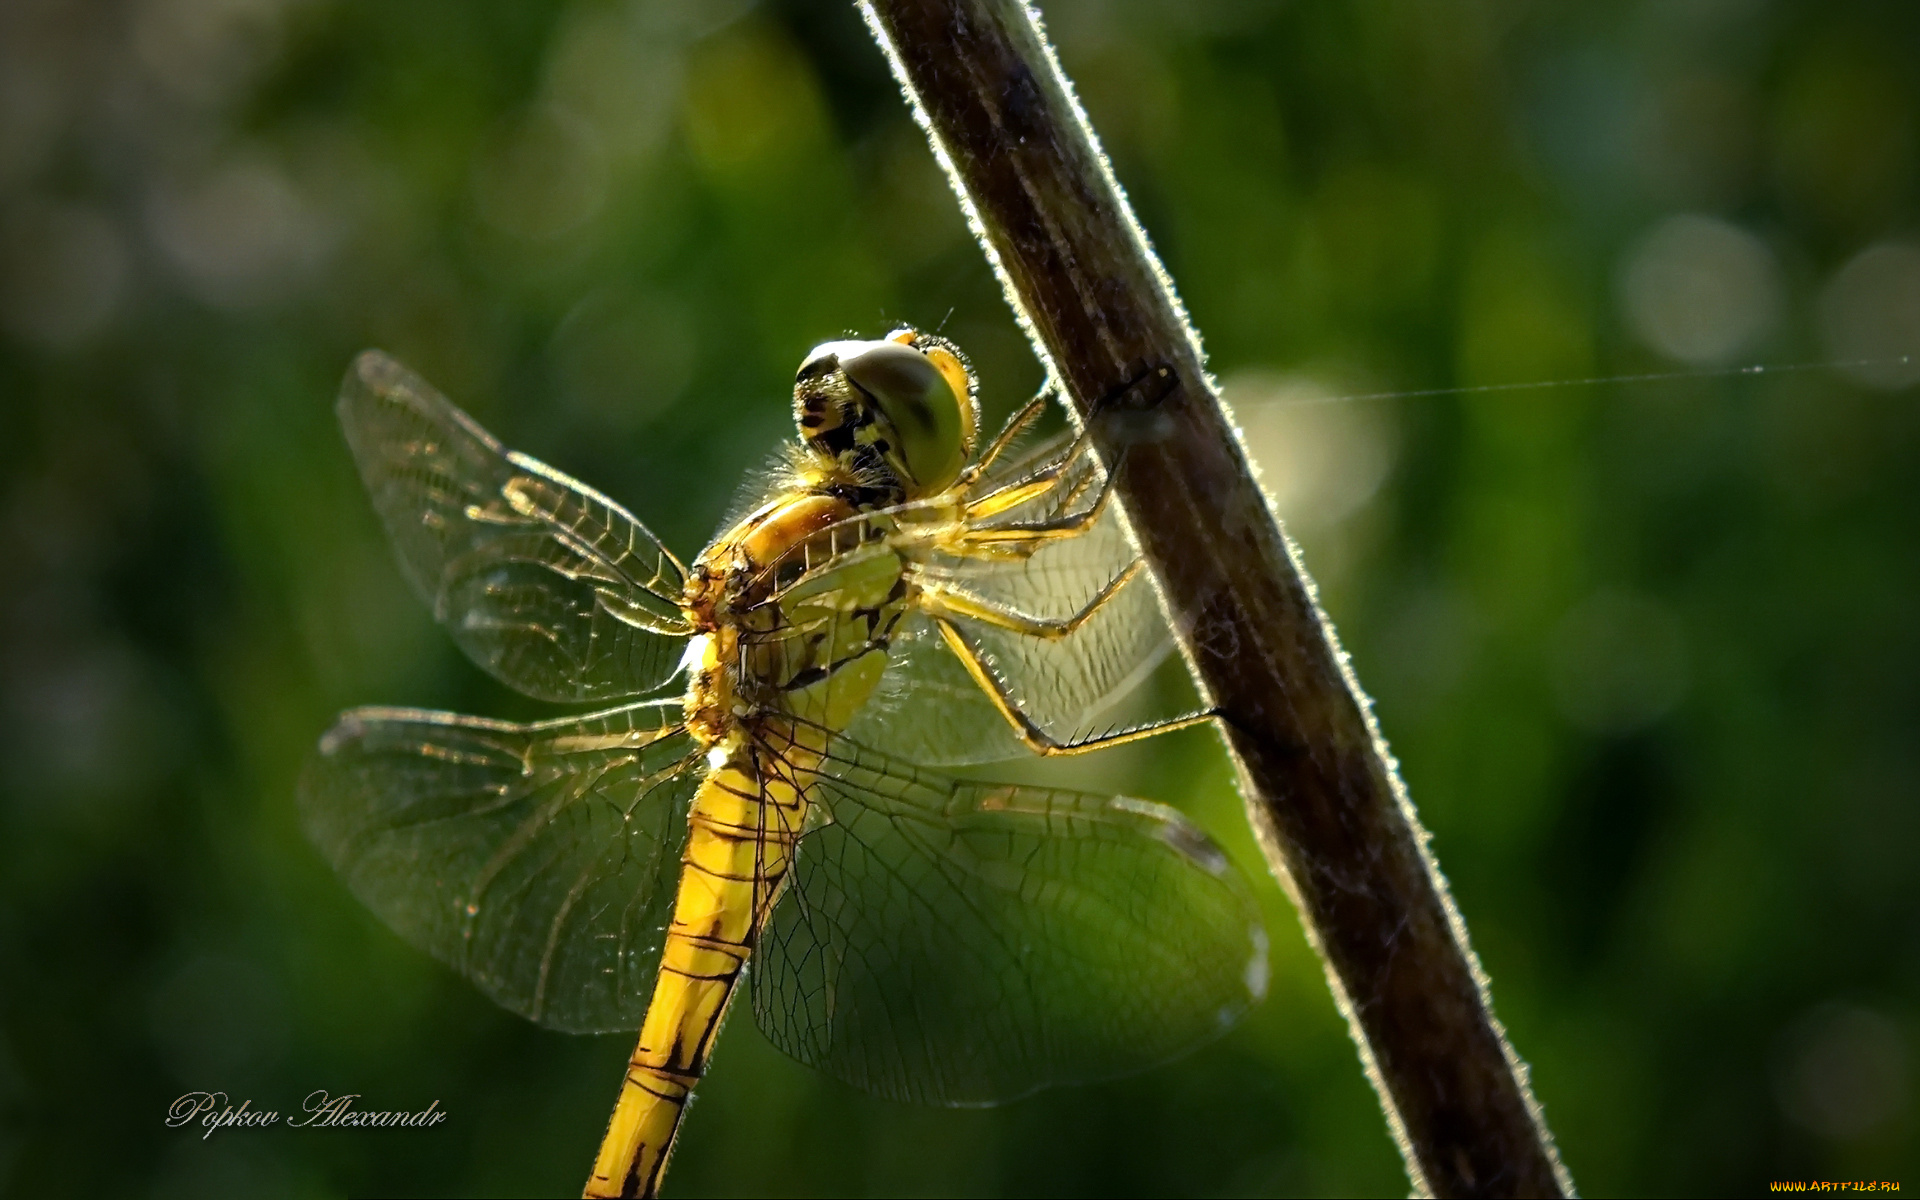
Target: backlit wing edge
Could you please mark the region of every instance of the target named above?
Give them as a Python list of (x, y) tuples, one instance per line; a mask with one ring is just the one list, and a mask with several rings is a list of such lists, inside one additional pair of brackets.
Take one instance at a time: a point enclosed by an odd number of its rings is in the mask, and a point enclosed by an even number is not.
[(583, 717), (523, 725), (423, 710), (368, 708), (344, 713), (307, 763), (299, 788), (303, 824), (309, 836), (357, 896), (407, 941), (453, 967), (505, 1008), (549, 1027), (574, 1033), (637, 1029), (651, 991), (680, 868), (689, 802), (704, 773), (693, 741), (681, 727), (678, 702), (648, 702)]
[(685, 575), (679, 563), (633, 515), (602, 494), (525, 455), (511, 452), (422, 379), (379, 351), (367, 351), (351, 366), (339, 396), (338, 413), (357, 465), (409, 580), (464, 651), (481, 667), (527, 695), (560, 703), (606, 703), (653, 692), (675, 675), (688, 629), (678, 606)]

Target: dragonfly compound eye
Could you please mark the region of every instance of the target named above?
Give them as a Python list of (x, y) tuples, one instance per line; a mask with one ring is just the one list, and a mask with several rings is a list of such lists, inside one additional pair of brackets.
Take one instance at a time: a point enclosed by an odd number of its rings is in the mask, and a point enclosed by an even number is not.
[(909, 495), (926, 495), (950, 485), (959, 474), (973, 450), (977, 416), (969, 373), (955, 351), (940, 341), (904, 331), (887, 340), (828, 343), (815, 349), (798, 375), (795, 402), (804, 439), (835, 458), (855, 461), (869, 453), (883, 459)]

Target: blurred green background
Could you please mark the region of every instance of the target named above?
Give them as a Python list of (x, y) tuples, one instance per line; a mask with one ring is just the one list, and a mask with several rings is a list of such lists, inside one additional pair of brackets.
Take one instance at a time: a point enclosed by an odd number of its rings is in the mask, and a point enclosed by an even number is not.
[[(619, 497), (686, 555), (783, 436), (790, 371), (816, 340), (940, 321), (976, 358), (994, 417), (1032, 392), (1040, 376), (855, 11), (841, 0), (408, 0), (6, 0), (0, 16), (0, 1185), (24, 1197), (113, 1188), (162, 1195), (569, 1194), (585, 1177), (629, 1044), (535, 1030), (384, 930), (339, 884), (298, 833), (292, 787), (302, 757), (339, 708), (373, 701), (531, 714), (456, 653), (398, 576), (331, 417), (331, 396), (352, 354), (375, 344), (409, 362), (506, 439)], [(1394, 745), (1574, 1176), (1590, 1194), (1752, 1194), (1776, 1178), (1915, 1179), (1920, 975), (1920, 410), (1920, 250), (1920, 8), (1906, 2), (1053, 0), (1044, 7), (1065, 63), (1176, 280)], [(1182, 805), (1260, 880), (1277, 949), (1271, 999), (1220, 1044), (1151, 1075), (978, 1111), (919, 1110), (866, 1099), (781, 1058), (742, 1016), (730, 1024), (667, 1181), (672, 1194), (1404, 1194), (1406, 1181), (1298, 923), (1258, 863), (1215, 741), (1202, 733), (1088, 767), (1097, 781)], [(162, 1126), (174, 1096), (211, 1088), (286, 1112), (316, 1087), (450, 1114), (435, 1130), (187, 1132)], [(1724, 368), (1754, 362), (1854, 365), (1763, 374), (1324, 403), (1358, 394)]]

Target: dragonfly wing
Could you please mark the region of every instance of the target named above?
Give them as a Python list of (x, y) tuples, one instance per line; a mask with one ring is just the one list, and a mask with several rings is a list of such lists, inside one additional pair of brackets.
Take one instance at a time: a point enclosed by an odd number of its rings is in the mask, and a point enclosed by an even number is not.
[(910, 613), (891, 637), (887, 668), (873, 697), (864, 704), (846, 731), (851, 740), (912, 762), (940, 768), (1025, 758), (1031, 754), (1005, 718), (955, 656), (925, 614)]
[(299, 788), (303, 823), (311, 838), (359, 897), (405, 939), (456, 969), (503, 1006), (546, 1026), (574, 1033), (637, 1029), (647, 1004), (679, 873), (688, 802), (701, 777), (694, 741), (680, 728), (679, 704), (654, 701), (585, 717), (528, 726), (421, 710), (363, 709), (343, 714), (308, 764)]
[(789, 894), (776, 910), (754, 955), (754, 1010), (762, 1030), (784, 1051), (851, 1084), (890, 1098), (954, 1105), (1003, 1102), (1048, 1085), (1088, 1081), (1138, 1070), (1180, 1054), (1218, 1035), (1262, 996), (1265, 985), (1265, 934), (1245, 886), (1216, 845), (1175, 811), (1142, 801), (1040, 788), (965, 782), (923, 771), (842, 741), (815, 791), (826, 820), (800, 841)]
[[(1043, 542), (1025, 558), (982, 558), (930, 553), (918, 565), (921, 576), (1007, 610), (1043, 621), (1063, 621), (1097, 604), (1090, 616), (1069, 635), (1052, 640), (961, 617), (955, 622), (1021, 711), (1059, 741), (1072, 741), (1113, 728), (1112, 708), (1136, 689), (1174, 648), (1172, 634), (1149, 576), (1142, 571), (1102, 600), (1102, 592), (1133, 568), (1139, 555), (1115, 507), (1110, 504), (1083, 534)], [(1059, 490), (993, 519), (987, 527), (1048, 521), (1086, 506), (1098, 481), (1098, 467), (1083, 458)], [(902, 674), (919, 673), (936, 679), (952, 672), (934, 653), (901, 662)], [(955, 764), (987, 758), (923, 759)]]
[(614, 501), (529, 457), (506, 450), (474, 421), (408, 369), (375, 350), (356, 359), (342, 388), (337, 410), (360, 471), (409, 579), (468, 656), (502, 681), (535, 698), (565, 703), (609, 702), (654, 691), (676, 673), (687, 628), (678, 606), (685, 573), (649, 531)]
[[(1151, 675), (1175, 646), (1150, 577), (1143, 570), (1106, 598), (1086, 621), (1065, 637), (1051, 640), (964, 618), (955, 623), (1024, 714), (1063, 743), (1106, 731), (1118, 723), (1112, 712)], [(1053, 543), (1024, 561), (966, 565), (951, 576), (968, 591), (1028, 615), (1054, 621), (1070, 617), (1097, 600), (1103, 590), (1131, 566), (1137, 554), (1115, 517), (1110, 515), (1085, 536)]]

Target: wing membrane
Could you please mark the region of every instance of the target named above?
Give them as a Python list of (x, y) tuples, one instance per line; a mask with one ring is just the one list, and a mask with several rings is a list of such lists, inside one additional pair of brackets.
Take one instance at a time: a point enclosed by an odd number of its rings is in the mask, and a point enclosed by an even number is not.
[[(1065, 742), (1105, 729), (1109, 711), (1138, 687), (1173, 648), (1173, 638), (1149, 575), (1142, 571), (1106, 598), (1085, 622), (1067, 636), (1052, 641), (971, 619), (958, 622), (1021, 711), (1057, 739)], [(933, 559), (924, 568), (934, 577), (998, 606), (1039, 620), (1060, 621), (1077, 615), (1133, 565), (1138, 555), (1115, 507), (1109, 506), (1085, 534), (1048, 542), (1024, 560)]]
[(324, 738), (300, 781), (302, 817), (308, 834), (359, 897), (405, 939), (463, 973), (504, 1008), (568, 1033), (637, 1029), (649, 998), (680, 865), (688, 801), (701, 780), (694, 742), (679, 726), (679, 704), (655, 701), (585, 717), (526, 726), (418, 709), (363, 709), (346, 713)]
[(359, 469), (410, 581), (468, 656), (502, 681), (533, 697), (564, 703), (604, 703), (652, 692), (674, 675), (688, 630), (678, 608), (685, 572), (648, 530), (612, 500), (529, 457), (509, 451), (424, 381), (387, 356), (369, 350), (351, 367), (339, 398), (338, 413)]
[(1013, 728), (960, 663), (925, 614), (910, 613), (890, 640), (887, 668), (876, 691), (851, 722), (846, 732), (851, 740), (929, 767), (952, 767), (1017, 759), (1031, 755)]
[(772, 1042), (801, 1061), (888, 1098), (956, 1105), (1002, 1102), (1052, 1084), (1088, 1081), (1144, 1068), (1193, 1048), (1230, 1026), (1265, 990), (1265, 936), (1244, 885), (1213, 842), (1176, 812), (1142, 801), (1048, 789), (956, 781), (839, 741), (815, 796), (827, 820), (800, 841), (790, 889), (755, 952), (753, 1001), (756, 1018)]
[[(1109, 729), (1112, 708), (1134, 691), (1173, 648), (1172, 635), (1150, 578), (1142, 572), (1112, 594), (1071, 635), (1051, 640), (961, 617), (957, 621), (1023, 714), (1064, 743)], [(957, 766), (1019, 758), (1029, 753), (925, 618), (909, 621), (894, 640), (888, 670), (875, 702), (848, 731), (853, 739), (932, 766)], [(931, 539), (897, 538), (922, 579), (954, 588), (1000, 609), (1042, 621), (1062, 621), (1079, 614), (1134, 565), (1138, 555), (1116, 507), (1108, 505), (1083, 533), (1044, 541), (1025, 557), (986, 557), (942, 552)], [(1069, 463), (1058, 486), (975, 527), (990, 530), (1036, 525), (1091, 512), (1103, 477), (1095, 460), (1083, 455)], [(1060, 460), (1072, 439), (1063, 435), (1013, 457), (977, 489), (977, 494), (1016, 484)]]

